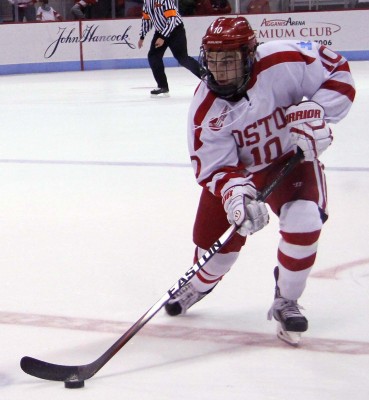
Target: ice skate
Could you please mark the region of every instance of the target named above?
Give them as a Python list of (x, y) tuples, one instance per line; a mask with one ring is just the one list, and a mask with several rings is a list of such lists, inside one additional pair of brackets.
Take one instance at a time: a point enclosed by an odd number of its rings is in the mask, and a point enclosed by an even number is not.
[(298, 305), (297, 301), (286, 299), (282, 297), (276, 297), (268, 313), (268, 317), (269, 321), (273, 317), (278, 322), (277, 327), (277, 336), (282, 340), (292, 345), (297, 346), (301, 339), (301, 333), (307, 331), (308, 327), (308, 321), (300, 312), (301, 307)]
[(191, 282), (186, 285), (182, 287), (174, 297), (169, 300), (165, 307), (166, 312), (171, 316), (177, 316), (175, 315), (185, 314), (188, 309), (203, 298), (212, 291), (213, 288), (206, 292), (200, 292), (195, 289)]
[(169, 97), (169, 89), (167, 88), (159, 88), (159, 87), (150, 91), (151, 95), (152, 98), (163, 97)]
[(301, 339), (301, 333), (307, 331), (308, 327), (308, 320), (301, 314), (300, 310), (302, 307), (298, 305), (297, 300), (290, 300), (281, 296), (278, 284), (279, 270), (277, 266), (274, 270), (274, 275), (276, 283), (275, 290), (275, 299), (268, 313), (268, 318), (270, 321), (273, 317), (278, 322), (277, 327), (277, 337), (293, 346), (297, 346)]

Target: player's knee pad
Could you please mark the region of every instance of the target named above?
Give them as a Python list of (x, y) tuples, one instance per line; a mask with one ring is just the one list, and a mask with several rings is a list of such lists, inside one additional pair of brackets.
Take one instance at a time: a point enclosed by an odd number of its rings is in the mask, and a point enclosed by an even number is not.
[(314, 202), (301, 200), (285, 204), (282, 208), (280, 218), (280, 228), (281, 238), (278, 249), (278, 264), (290, 271), (301, 271), (310, 269), (313, 265), (315, 261), (319, 238), (322, 226), (322, 222), (318, 206)]
[(323, 224), (318, 206), (315, 202), (304, 200), (299, 200), (287, 203), (282, 206), (280, 214), (280, 229), (282, 233), (308, 233), (317, 232), (318, 236), (316, 239), (317, 240)]

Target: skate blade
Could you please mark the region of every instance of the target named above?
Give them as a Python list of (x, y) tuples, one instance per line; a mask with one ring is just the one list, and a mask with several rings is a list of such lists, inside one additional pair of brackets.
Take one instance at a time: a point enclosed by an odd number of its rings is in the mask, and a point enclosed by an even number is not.
[(299, 332), (285, 331), (280, 324), (281, 323), (278, 323), (277, 330), (277, 337), (288, 344), (292, 346), (296, 347), (299, 345), (301, 338), (301, 332)]
[(151, 94), (151, 98), (166, 98), (170, 97), (169, 93), (161, 93), (157, 95), (153, 94)]

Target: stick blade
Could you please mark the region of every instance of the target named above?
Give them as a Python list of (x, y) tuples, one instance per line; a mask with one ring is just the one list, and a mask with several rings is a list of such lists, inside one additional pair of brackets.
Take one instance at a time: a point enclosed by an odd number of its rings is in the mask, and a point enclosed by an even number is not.
[(79, 366), (69, 366), (54, 364), (46, 362), (30, 357), (26, 356), (21, 359), (20, 364), (22, 370), (26, 373), (35, 377), (42, 379), (53, 381), (71, 381), (80, 379), (79, 374)]

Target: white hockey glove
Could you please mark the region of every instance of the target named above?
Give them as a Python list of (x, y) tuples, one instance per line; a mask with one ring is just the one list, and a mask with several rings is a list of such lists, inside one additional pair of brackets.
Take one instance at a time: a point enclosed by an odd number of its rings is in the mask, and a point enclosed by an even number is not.
[(223, 194), (223, 202), (224, 208), (227, 214), (227, 218), (230, 224), (234, 224), (239, 227), (238, 232), (240, 235), (245, 236), (250, 235), (260, 230), (269, 223), (269, 215), (264, 202), (258, 201), (256, 200), (257, 192), (255, 187), (251, 182), (244, 185), (238, 185), (228, 188)]
[(331, 129), (324, 119), (324, 109), (318, 104), (312, 101), (306, 101), (298, 104), (290, 106), (286, 111), (286, 115), (287, 125), (290, 129), (293, 144), (297, 145), (304, 152), (304, 159), (307, 161), (312, 161), (320, 156), (321, 153), (326, 150), (333, 140)]

